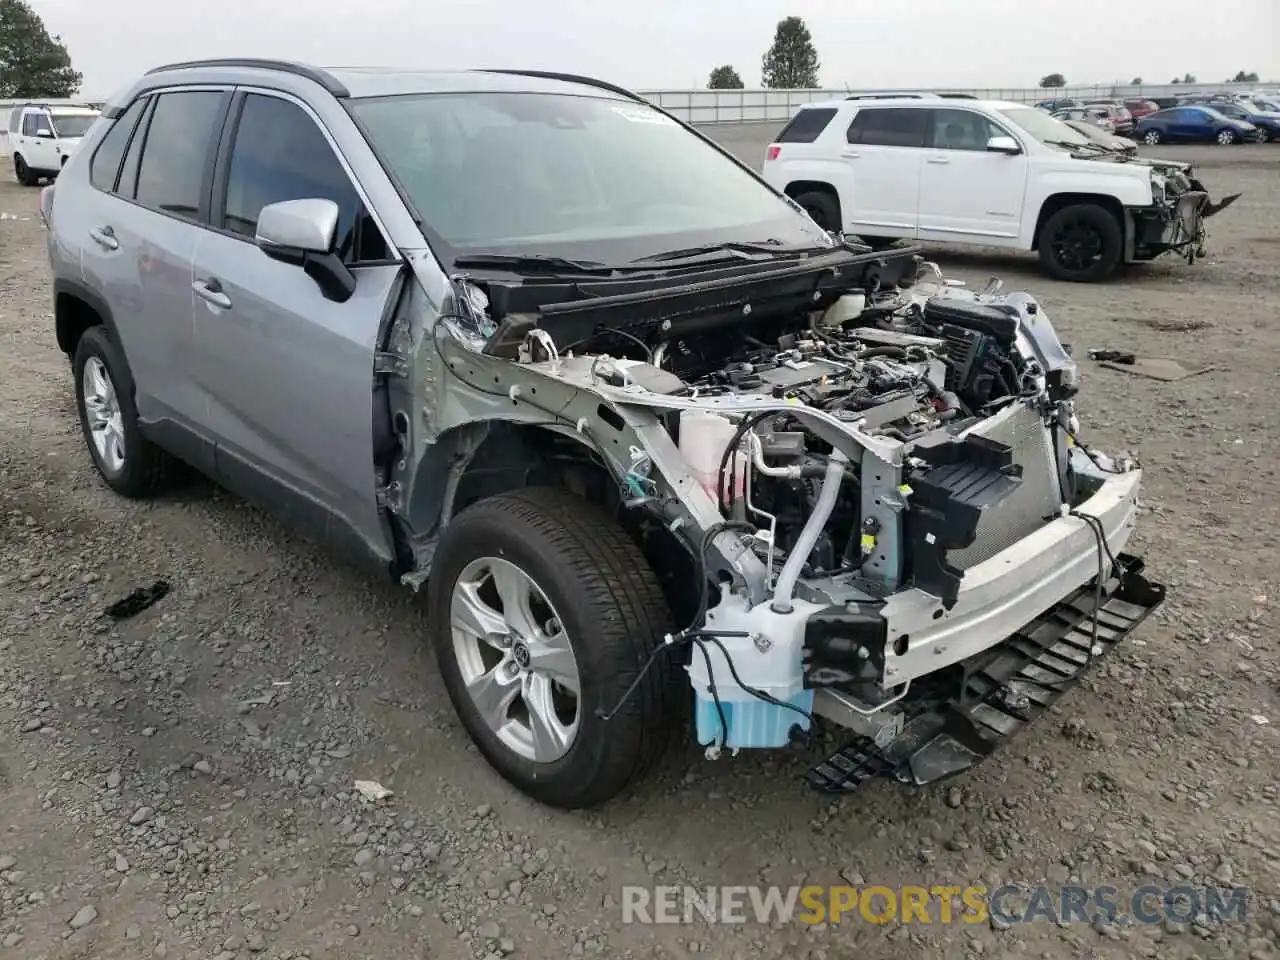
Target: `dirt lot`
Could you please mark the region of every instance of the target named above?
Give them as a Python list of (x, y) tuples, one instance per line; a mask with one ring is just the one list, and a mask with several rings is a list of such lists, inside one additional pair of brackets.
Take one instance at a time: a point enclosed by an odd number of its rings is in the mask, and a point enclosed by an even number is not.
[[(937, 249), (943, 267), (973, 283), (995, 274), (1038, 295), (1084, 366), (1086, 431), (1099, 446), (1133, 451), (1148, 469), (1140, 545), (1172, 594), (1164, 612), (1039, 725), (968, 777), (917, 793), (884, 784), (835, 804), (797, 784), (804, 758), (787, 754), (709, 762), (690, 750), (636, 796), (585, 816), (537, 808), (503, 785), (467, 744), (424, 647), (420, 600), (403, 590), (370, 582), (226, 495), (200, 485), (166, 501), (140, 506), (112, 497), (91, 472), (75, 419), (67, 363), (54, 346), (36, 191), (0, 184), (0, 795), (0, 957), (436, 958), (523, 957), (801, 958), (963, 956), (1272, 958), (1280, 954), (1280, 661), (1276, 368), (1280, 349), (1280, 147), (1163, 149), (1197, 162), (1214, 196), (1242, 189), (1245, 198), (1213, 224), (1211, 258), (1193, 267), (1170, 260), (1103, 286), (1062, 286), (1040, 276), (1031, 258)], [(623, 884), (1028, 884), (1246, 886), (1256, 891), (1245, 920), (1127, 927), (1088, 923), (873, 925), (852, 917), (839, 926), (623, 926), (619, 903)], [(1174, 384), (1145, 380), (1092, 365), (1085, 351), (1108, 346), (1209, 361), (1218, 370)], [(175, 589), (153, 608), (116, 626), (100, 617), (105, 605), (163, 576)], [(754, 163), (766, 142), (759, 128), (717, 131)], [(382, 781), (396, 796), (373, 807), (352, 792), (355, 778)]]

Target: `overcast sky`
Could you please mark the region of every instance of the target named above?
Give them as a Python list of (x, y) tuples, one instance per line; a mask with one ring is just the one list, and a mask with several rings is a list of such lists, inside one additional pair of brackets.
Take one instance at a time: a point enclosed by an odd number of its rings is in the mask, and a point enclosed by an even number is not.
[(807, 21), (821, 60), (820, 82), (826, 87), (981, 86), (1033, 86), (1045, 73), (1062, 72), (1071, 83), (1125, 82), (1136, 76), (1164, 84), (1188, 71), (1204, 82), (1220, 82), (1241, 69), (1280, 83), (1280, 0), (787, 0), (629, 0), (152, 0), (30, 0), (52, 34), (60, 33), (84, 79), (83, 96), (104, 98), (153, 65), (198, 57), (241, 55), (303, 60), (324, 65), (387, 65), (434, 68), (518, 67), (586, 73), (634, 88), (703, 87), (714, 65), (734, 64), (748, 87), (760, 86), (760, 61), (779, 19), (795, 14)]

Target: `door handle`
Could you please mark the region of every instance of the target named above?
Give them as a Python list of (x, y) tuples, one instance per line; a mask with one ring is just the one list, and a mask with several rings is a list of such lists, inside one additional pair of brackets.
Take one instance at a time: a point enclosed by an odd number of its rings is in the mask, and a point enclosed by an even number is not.
[(113, 228), (108, 225), (106, 226), (91, 228), (89, 232), (90, 238), (100, 246), (107, 250), (115, 250), (119, 248), (119, 243), (114, 234)]
[(931, 164), (948, 164), (951, 162), (949, 158), (943, 157), (932, 157), (927, 159), (927, 162)]
[(229, 309), (232, 305), (231, 299), (223, 292), (219, 282), (215, 279), (193, 281), (191, 285), (194, 292), (208, 303), (223, 309)]
[(861, 155), (858, 151), (845, 150), (847, 151), (842, 151), (841, 155), (846, 158), (855, 159), (860, 157)]

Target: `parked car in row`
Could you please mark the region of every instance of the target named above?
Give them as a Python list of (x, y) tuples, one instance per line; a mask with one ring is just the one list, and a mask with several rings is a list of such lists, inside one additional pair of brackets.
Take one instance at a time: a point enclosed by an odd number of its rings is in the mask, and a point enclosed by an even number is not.
[(1153, 100), (1143, 98), (1125, 99), (1124, 106), (1128, 109), (1135, 122), (1142, 117), (1155, 112), (1160, 109), (1160, 105)]
[(1262, 143), (1280, 140), (1280, 112), (1267, 109), (1252, 101), (1241, 100), (1233, 102), (1224, 102), (1200, 104), (1197, 106), (1206, 106), (1229, 118), (1247, 122), (1256, 128), (1256, 141)]
[(1214, 142), (1225, 145), (1258, 140), (1258, 128), (1246, 121), (1227, 116), (1215, 107), (1190, 105), (1165, 109), (1142, 118), (1135, 126), (1135, 138), (1151, 146), (1164, 142), (1205, 143)]
[(1058, 98), (1043, 100), (1033, 104), (1038, 109), (1051, 113), (1061, 110), (1085, 106), (1080, 100), (1073, 98)]
[(1074, 119), (1065, 119), (1064, 123), (1091, 141), (1112, 152), (1128, 156), (1136, 156), (1138, 148), (1136, 142), (1129, 138), (1118, 136), (1093, 123)]
[(1127, 136), (1132, 133), (1134, 121), (1132, 115), (1128, 109), (1117, 101), (1108, 99), (1100, 100), (1086, 101), (1086, 107), (1099, 108), (1105, 111), (1107, 118), (1111, 121), (1113, 131), (1122, 136)]
[(1062, 121), (1074, 121), (1092, 126), (1110, 134), (1115, 133), (1115, 126), (1107, 110), (1103, 107), (1087, 105), (1056, 110), (1051, 112), (1051, 116)]
[(36, 186), (41, 179), (54, 179), (75, 152), (82, 138), (99, 116), (99, 111), (86, 104), (51, 104), (34, 102), (15, 105), (11, 110), (6, 130), (0, 131), (10, 156), (15, 179), (24, 186)]
[(1194, 256), (1204, 245), (1204, 218), (1217, 212), (1186, 164), (1125, 157), (1100, 146), (1042, 110), (1024, 104), (996, 101), (948, 101), (938, 97), (822, 101), (803, 106), (767, 149), (763, 170), (767, 181), (796, 200), (824, 229), (855, 235), (876, 247), (904, 239), (996, 246), (1038, 252), (1044, 268), (1057, 279), (1093, 282), (1112, 275), (1122, 263), (1150, 260), (1172, 250)]

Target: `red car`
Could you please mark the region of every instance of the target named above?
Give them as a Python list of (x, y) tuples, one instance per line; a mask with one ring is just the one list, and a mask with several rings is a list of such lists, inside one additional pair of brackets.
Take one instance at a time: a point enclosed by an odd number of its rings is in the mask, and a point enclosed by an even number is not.
[(1135, 121), (1160, 109), (1159, 105), (1153, 101), (1146, 99), (1138, 98), (1124, 100), (1124, 105), (1129, 111)]

